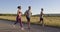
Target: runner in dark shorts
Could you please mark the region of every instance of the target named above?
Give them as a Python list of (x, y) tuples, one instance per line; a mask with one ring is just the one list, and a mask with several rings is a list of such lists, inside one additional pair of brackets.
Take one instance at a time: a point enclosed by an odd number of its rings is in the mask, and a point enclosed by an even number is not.
[(40, 18), (40, 21), (43, 21), (43, 18)]
[(28, 29), (30, 29), (30, 18), (32, 13), (31, 12), (31, 5), (30, 7), (29, 5), (28, 10), (27, 9), (25, 13), (26, 17), (28, 26)]
[(43, 8), (41, 8), (40, 19), (39, 23), (42, 22), (42, 26), (44, 27), (43, 15)]
[(30, 17), (26, 16), (27, 21), (30, 22)]

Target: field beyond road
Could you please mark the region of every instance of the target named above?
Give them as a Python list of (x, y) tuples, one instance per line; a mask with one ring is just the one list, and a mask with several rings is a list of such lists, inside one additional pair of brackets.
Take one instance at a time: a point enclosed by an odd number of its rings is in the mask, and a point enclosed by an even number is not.
[[(56, 27), (60, 27), (60, 17), (56, 17), (58, 16), (54, 17), (53, 16), (51, 17), (44, 17), (44, 25)], [(3, 19), (16, 21), (16, 16), (0, 16), (0, 19)], [(38, 23), (39, 19), (39, 16), (33, 16), (35, 17), (31, 17), (31, 23), (34, 24), (40, 24), (42, 23)], [(27, 21), (25, 16), (22, 16), (22, 20), (25, 24)]]

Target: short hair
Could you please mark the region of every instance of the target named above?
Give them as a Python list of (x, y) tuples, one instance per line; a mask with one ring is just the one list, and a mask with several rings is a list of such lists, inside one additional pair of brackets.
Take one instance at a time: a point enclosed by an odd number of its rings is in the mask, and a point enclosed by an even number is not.
[(31, 7), (32, 6), (27, 7), (30, 9)]
[(16, 7), (19, 9), (21, 9), (21, 6)]
[(40, 9), (43, 11), (43, 8)]

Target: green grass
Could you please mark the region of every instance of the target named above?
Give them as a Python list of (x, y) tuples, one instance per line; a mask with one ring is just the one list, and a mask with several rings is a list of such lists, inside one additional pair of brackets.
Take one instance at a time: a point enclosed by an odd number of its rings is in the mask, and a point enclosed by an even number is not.
[[(60, 27), (60, 17), (44, 17), (44, 24), (50, 26)], [(0, 19), (4, 19), (13, 20), (15, 21), (16, 20), (16, 16), (0, 16)], [(31, 17), (31, 23), (36, 24), (41, 24), (37, 22), (40, 20), (39, 19), (39, 17), (37, 16), (33, 17)], [(26, 23), (27, 21), (25, 16), (22, 16), (22, 21)]]

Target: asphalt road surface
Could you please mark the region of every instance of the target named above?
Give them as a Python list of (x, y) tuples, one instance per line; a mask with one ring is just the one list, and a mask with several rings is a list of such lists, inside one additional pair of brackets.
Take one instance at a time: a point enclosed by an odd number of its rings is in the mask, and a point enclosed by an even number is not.
[(24, 30), (21, 30), (19, 24), (19, 23), (14, 26), (16, 27), (13, 27), (13, 23), (15, 22), (3, 20), (0, 20), (0, 32), (60, 32), (60, 28), (48, 27), (47, 26), (43, 27), (41, 25), (37, 25), (31, 24), (31, 28), (30, 31), (27, 27), (27, 24), (23, 24), (24, 26)]

